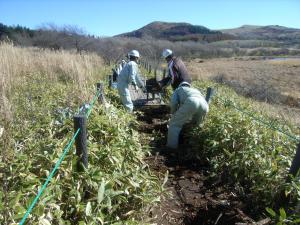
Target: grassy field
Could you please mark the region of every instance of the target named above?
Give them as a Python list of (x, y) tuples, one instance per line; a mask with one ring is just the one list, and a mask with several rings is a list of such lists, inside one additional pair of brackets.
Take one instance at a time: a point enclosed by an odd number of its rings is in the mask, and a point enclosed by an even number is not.
[[(95, 94), (95, 83), (101, 81), (108, 72), (100, 56), (92, 54), (78, 54), (67, 51), (52, 51), (33, 48), (22, 48), (4, 43), (0, 45), (1, 96), (0, 139), (0, 218), (0, 224), (15, 224), (19, 223), (43, 184), (61, 155), (63, 150), (73, 134), (72, 116), (78, 112), (80, 105), (90, 102)], [(136, 224), (143, 219), (143, 214), (149, 205), (159, 201), (159, 194), (161, 187), (156, 177), (151, 174), (143, 160), (144, 155), (147, 154), (147, 149), (141, 147), (137, 133), (129, 125), (134, 124), (133, 117), (122, 110), (111, 106), (107, 108), (97, 105), (89, 118), (88, 129), (89, 168), (83, 172), (77, 171), (76, 166), (77, 157), (73, 147), (67, 155), (28, 218), (26, 224), (121, 224), (125, 223)]]
[(282, 59), (278, 60), (272, 59), (264, 59), (256, 57), (245, 57), (243, 58), (226, 58), (206, 60), (198, 59), (194, 59), (187, 63), (188, 68), (194, 78), (194, 79), (213, 80), (219, 83), (225, 84), (231, 87), (239, 94), (258, 100), (258, 102), (253, 102), (257, 107), (257, 109), (269, 111), (272, 116), (281, 117), (293, 123), (300, 124), (300, 81), (299, 77), (300, 71), (300, 59)]
[[(21, 219), (56, 162), (73, 134), (72, 116), (78, 112), (79, 105), (91, 101), (95, 93), (95, 83), (103, 79), (109, 72), (109, 68), (104, 65), (101, 57), (90, 53), (78, 54), (67, 51), (52, 51), (33, 48), (21, 48), (3, 42), (0, 46), (0, 69), (1, 73), (0, 94), (1, 107), (0, 128), (0, 196), (0, 224), (17, 224)], [(112, 100), (108, 108), (97, 104), (88, 120), (88, 148), (90, 153), (89, 168), (82, 172), (76, 170), (77, 157), (73, 148), (68, 154), (29, 217), (30, 224), (147, 224), (149, 208), (160, 201), (162, 194), (167, 192), (163, 186), (163, 181), (158, 178), (144, 161), (145, 156), (150, 154), (150, 146), (143, 146), (142, 139), (136, 127), (138, 122), (134, 116), (127, 113), (119, 103), (119, 98), (116, 91), (107, 91), (107, 99)], [(294, 153), (296, 143), (290, 140), (284, 135), (253, 122), (252, 119), (221, 102), (220, 97), (231, 99), (234, 103), (248, 110), (253, 110), (251, 101), (245, 99), (226, 87), (209, 82), (201, 82), (195, 82), (195, 87), (204, 88), (213, 85), (218, 86), (218, 96), (212, 103), (209, 116), (203, 128), (197, 127), (190, 132), (189, 147), (192, 158), (201, 157), (211, 163), (210, 176), (225, 171), (227, 177), (242, 191), (245, 187), (246, 195), (263, 211), (260, 216), (265, 214), (264, 207), (273, 207), (274, 194), (284, 190), (289, 193), (294, 204), (299, 196), (299, 181), (287, 184), (284, 181)], [(282, 126), (287, 132), (299, 135), (299, 131), (294, 126)], [(269, 120), (265, 115), (255, 111), (255, 115), (264, 120)], [(292, 221), (298, 216), (292, 213), (288, 215)], [(274, 126), (281, 127), (280, 121), (275, 121)]]
[(28, 79), (39, 76), (49, 80), (49, 87), (53, 83), (59, 81), (72, 84), (74, 89), (72, 95), (76, 98), (84, 98), (88, 97), (87, 89), (97, 70), (103, 66), (103, 60), (98, 56), (94, 54), (84, 54), (80, 55), (67, 51), (60, 51), (56, 52), (48, 50), (44, 50), (37, 48), (25, 48), (15, 47), (11, 44), (7, 43), (2, 43), (0, 46), (0, 72), (1, 76), (0, 83), (0, 96), (1, 114), (7, 119), (13, 119), (13, 103), (10, 101), (15, 87), (20, 86)]

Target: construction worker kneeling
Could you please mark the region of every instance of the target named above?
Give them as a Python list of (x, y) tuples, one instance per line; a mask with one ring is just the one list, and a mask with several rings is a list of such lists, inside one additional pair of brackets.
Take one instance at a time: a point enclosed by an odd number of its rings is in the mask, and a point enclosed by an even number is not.
[(172, 117), (171, 118), (169, 124), (167, 142), (167, 147), (174, 149), (178, 148), (178, 141), (180, 132), (184, 124), (191, 122), (194, 126), (200, 125), (203, 121), (206, 115), (209, 110), (208, 104), (205, 99), (202, 95), (198, 89), (192, 88), (188, 82), (182, 82), (174, 92), (171, 98), (170, 104)]

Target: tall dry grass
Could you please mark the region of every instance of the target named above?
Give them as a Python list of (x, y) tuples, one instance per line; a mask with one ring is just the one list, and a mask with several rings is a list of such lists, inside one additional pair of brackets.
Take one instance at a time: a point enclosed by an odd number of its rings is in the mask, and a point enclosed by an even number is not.
[[(0, 192), (4, 194), (0, 198), (1, 205), (8, 209), (9, 199), (7, 198), (9, 191), (9, 177), (11, 177), (11, 171), (9, 170), (12, 160), (17, 152), (11, 150), (16, 148), (15, 132), (15, 127), (23, 126), (20, 121), (24, 118), (20, 118), (18, 103), (23, 101), (18, 102), (20, 96), (26, 100), (32, 100), (24, 93), (19, 92), (25, 88), (28, 88), (28, 91), (33, 93), (37, 90), (30, 88), (40, 84), (41, 88), (39, 91), (43, 91), (43, 88), (53, 85), (53, 89), (58, 88), (67, 88), (67, 92), (70, 98), (84, 98), (86, 101), (89, 96), (88, 88), (90, 89), (99, 70), (104, 65), (102, 59), (95, 54), (85, 53), (79, 55), (71, 51), (54, 51), (36, 48), (24, 48), (15, 46), (11, 43), (4, 42), (0, 43), (0, 164), (7, 166), (0, 168), (0, 184), (1, 182)], [(3, 214), (4, 224), (8, 221), (9, 214)]]
[(0, 43), (0, 91), (1, 97), (0, 101), (1, 105), (1, 115), (7, 119), (11, 118), (11, 106), (9, 102), (9, 96), (14, 85), (22, 84), (22, 81), (31, 75), (38, 74), (49, 80), (49, 83), (63, 79), (67, 82), (77, 85), (77, 93), (79, 90), (81, 96), (86, 96), (89, 83), (91, 81), (92, 77), (103, 64), (103, 60), (95, 54), (87, 53), (89, 54), (77, 54), (71, 51), (53, 51), (45, 49), (33, 48), (25, 48), (17, 47), (10, 43)]
[(300, 81), (299, 77), (300, 71), (300, 58), (288, 58), (285, 60), (280, 59), (276, 60), (265, 60), (261, 58), (243, 57), (238, 58), (199, 59), (192, 60), (186, 63), (189, 71), (195, 80), (213, 80), (227, 85), (233, 88), (238, 93), (258, 101), (256, 105), (258, 109), (267, 112), (273, 117), (281, 117), (285, 120), (290, 121), (300, 127)]
[(14, 87), (21, 85), (27, 80), (36, 77), (40, 77), (46, 80), (50, 86), (53, 82), (62, 81), (74, 88), (74, 92), (71, 97), (87, 99), (89, 97), (88, 90), (90, 87), (94, 76), (98, 73), (100, 68), (104, 65), (102, 58), (95, 54), (87, 53), (80, 54), (70, 51), (53, 51), (45, 49), (35, 48), (24, 48), (15, 46), (11, 43), (3, 42), (0, 45), (0, 139), (3, 143), (8, 136), (10, 124), (13, 120), (13, 106), (11, 99), (14, 91)]

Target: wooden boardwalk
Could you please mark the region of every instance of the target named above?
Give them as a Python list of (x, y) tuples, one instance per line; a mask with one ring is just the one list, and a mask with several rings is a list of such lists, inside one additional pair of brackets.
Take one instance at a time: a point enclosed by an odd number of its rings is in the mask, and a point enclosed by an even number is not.
[[(135, 89), (133, 85), (129, 85), (129, 89), (132, 101), (134, 105), (135, 106), (139, 107), (149, 105), (165, 105), (165, 103), (163, 102), (161, 93), (154, 93), (156, 94), (148, 93), (142, 93), (144, 92), (140, 89), (136, 90)], [(117, 83), (115, 82), (112, 83), (112, 88), (116, 89), (117, 87)], [(146, 84), (145, 79), (145, 78), (142, 79)]]
[(154, 94), (148, 93), (148, 96), (147, 93), (142, 93), (144, 92), (140, 89), (136, 91), (134, 88), (134, 86), (130, 85), (129, 88), (130, 93), (134, 106), (154, 105), (162, 105), (166, 104), (162, 101), (161, 94)]
[(133, 86), (134, 85), (130, 85), (129, 88), (131, 99), (133, 103), (134, 106), (152, 105), (164, 105), (165, 103), (163, 102), (160, 94), (156, 94), (152, 95), (150, 92), (147, 97), (147, 93), (142, 93), (144, 92), (140, 89), (136, 91)]

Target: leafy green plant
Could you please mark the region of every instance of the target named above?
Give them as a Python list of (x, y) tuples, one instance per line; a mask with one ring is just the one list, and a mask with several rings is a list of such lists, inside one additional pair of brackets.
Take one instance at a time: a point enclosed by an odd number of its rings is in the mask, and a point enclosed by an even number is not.
[[(146, 223), (144, 214), (150, 206), (158, 202), (162, 187), (157, 177), (152, 174), (147, 165), (143, 162), (143, 158), (148, 152), (147, 148), (143, 148), (139, 142), (138, 133), (131, 128), (135, 118), (125, 112), (121, 107), (117, 108), (111, 104), (109, 108), (96, 105), (88, 120), (88, 131), (89, 167), (81, 173), (77, 171), (76, 166), (78, 158), (75, 154), (74, 149), (68, 154), (26, 221), (31, 224), (135, 224)], [(0, 221), (5, 223), (18, 224), (60, 156), (64, 147), (73, 135), (73, 129), (72, 116), (78, 112), (78, 107), (81, 103), (79, 98), (72, 98), (68, 97), (73, 93), (73, 86), (59, 80), (54, 82), (49, 86), (48, 79), (39, 74), (31, 74), (23, 85), (14, 87), (12, 98), (14, 105), (15, 118), (12, 128), (12, 144), (10, 145), (7, 164), (0, 162), (1, 176), (5, 173), (6, 190), (0, 189), (0, 196), (2, 200), (0, 206)], [(94, 93), (94, 85), (91, 85), (90, 93)]]
[(300, 222), (300, 220), (299, 215), (293, 214), (289, 216), (288, 217), (287, 213), (284, 208), (280, 208), (278, 212), (276, 212), (272, 209), (267, 207), (266, 210), (271, 218), (272, 218), (276, 221), (276, 225), (294, 224), (299, 224)]
[[(299, 184), (288, 184), (285, 182), (295, 151), (297, 142), (284, 134), (266, 127), (266, 125), (252, 118), (237, 108), (250, 112), (253, 110), (249, 101), (243, 98), (236, 96), (230, 89), (219, 86), (218, 91), (218, 95), (214, 97), (203, 127), (197, 127), (190, 132), (190, 136), (191, 154), (201, 159), (205, 159), (210, 163), (212, 170), (212, 175), (217, 174), (221, 174), (230, 182), (236, 185), (237, 189), (241, 194), (249, 197), (248, 201), (252, 202), (253, 210), (259, 210), (269, 206), (273, 206), (276, 195), (285, 190), (289, 191), (292, 197), (292, 202), (296, 202), (300, 197), (299, 192)], [(280, 128), (289, 133), (298, 132), (296, 128), (292, 127), (282, 126), (281, 121), (277, 120), (272, 120), (272, 126), (276, 128)], [(250, 114), (261, 121), (268, 121), (267, 116), (255, 112)], [(199, 82), (194, 85), (201, 88), (214, 84), (200, 83)], [(290, 217), (295, 215), (287, 215), (285, 219)], [(225, 100), (230, 98), (230, 104)]]

